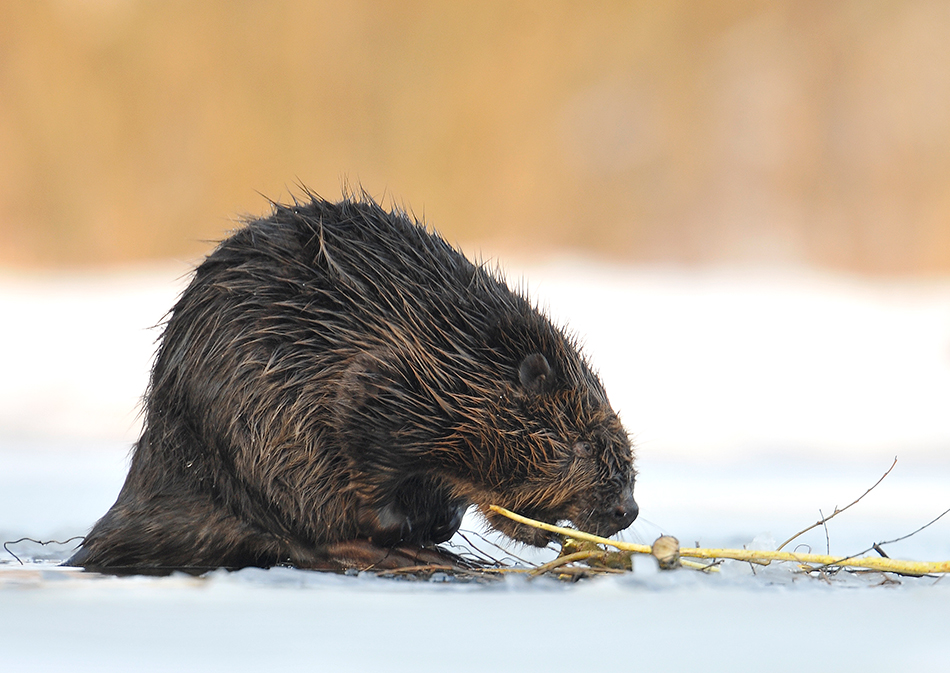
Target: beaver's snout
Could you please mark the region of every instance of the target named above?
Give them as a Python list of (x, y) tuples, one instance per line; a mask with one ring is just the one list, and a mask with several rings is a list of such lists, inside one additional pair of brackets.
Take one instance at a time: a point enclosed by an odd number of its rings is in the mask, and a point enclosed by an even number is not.
[[(639, 514), (639, 508), (633, 494), (633, 487), (629, 485), (619, 496), (613, 505), (597, 514), (592, 522), (595, 533), (601, 536), (608, 537), (630, 526)], [(583, 529), (583, 525), (579, 522), (575, 523)]]
[(608, 514), (612, 517), (616, 532), (625, 529), (638, 517), (639, 509), (634, 497), (631, 489), (624, 493), (620, 503), (611, 510)]

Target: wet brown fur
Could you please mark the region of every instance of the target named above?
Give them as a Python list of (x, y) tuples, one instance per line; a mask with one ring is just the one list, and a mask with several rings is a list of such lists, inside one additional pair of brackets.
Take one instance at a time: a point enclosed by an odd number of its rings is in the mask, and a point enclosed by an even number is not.
[(430, 546), (450, 539), (467, 507), (474, 503), (495, 529), (532, 546), (547, 544), (547, 535), (487, 511), (494, 503), (539, 520), (571, 522), (594, 533), (613, 534), (636, 517), (633, 487), (635, 474), (629, 440), (604, 391), (574, 342), (488, 267), (475, 264), (402, 212), (387, 212), (366, 196), (331, 203), (309, 194), (306, 202), (275, 206), (270, 217), (249, 222), (226, 240), (197, 268), (193, 280), (169, 314), (146, 396), (143, 433), (135, 448), (128, 477), (116, 501), (68, 563), (89, 568), (140, 572), (284, 564), (321, 568), (435, 562), (448, 557)]

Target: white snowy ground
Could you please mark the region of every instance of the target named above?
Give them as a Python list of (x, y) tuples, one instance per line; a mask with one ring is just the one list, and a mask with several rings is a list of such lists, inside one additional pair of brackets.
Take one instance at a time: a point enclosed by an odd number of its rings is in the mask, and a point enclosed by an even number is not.
[[(857, 506), (800, 540), (815, 552), (852, 553), (911, 532), (950, 507), (950, 280), (925, 282), (868, 280), (799, 270), (753, 271), (606, 268), (569, 260), (511, 271), (553, 315), (578, 333), (638, 445), (640, 519), (622, 537), (647, 544), (662, 532), (677, 536), (683, 545), (762, 547), (775, 544), (860, 495), (899, 457), (893, 473)], [(56, 567), (73, 545), (44, 548), (21, 542), (9, 547), (28, 561), (24, 566), (0, 548), (0, 661), (11, 670), (181, 671), (302, 670), (551, 670), (581, 668), (730, 670), (744, 665), (777, 670), (942, 670), (950, 659), (950, 581), (840, 574), (829, 581), (796, 575), (788, 568), (726, 564), (720, 574), (660, 573), (644, 559), (632, 575), (568, 585), (512, 578), (493, 586), (338, 576), (285, 569), (218, 572), (202, 578), (105, 578)], [(124, 476), (128, 449), (137, 432), (136, 405), (146, 383), (157, 323), (187, 280), (184, 265), (86, 274), (0, 276), (0, 539), (60, 539), (83, 534), (114, 500)], [(950, 515), (909, 539), (886, 547), (891, 557), (950, 561)]]

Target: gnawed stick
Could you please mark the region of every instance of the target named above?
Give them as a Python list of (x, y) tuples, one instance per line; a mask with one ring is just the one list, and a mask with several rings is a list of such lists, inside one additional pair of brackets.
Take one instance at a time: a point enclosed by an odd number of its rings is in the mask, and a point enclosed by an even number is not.
[[(803, 565), (812, 564), (823, 567), (833, 566), (865, 568), (914, 576), (943, 573), (950, 573), (950, 561), (936, 562), (919, 562), (877, 557), (838, 557), (826, 555), (759, 550), (708, 548), (692, 548), (688, 547), (679, 549), (680, 556), (710, 559), (728, 559), (751, 562), (785, 561), (798, 563)], [(576, 530), (557, 526), (527, 518), (500, 507), (492, 505), (491, 510), (520, 523), (551, 532), (570, 538), (611, 546), (617, 549), (637, 553), (652, 554), (652, 546), (617, 541)]]
[(496, 505), (490, 505), (489, 509), (510, 519), (537, 529), (553, 532), (573, 539), (609, 545), (621, 550), (645, 554), (652, 554), (652, 546), (612, 540), (574, 529), (565, 528), (528, 518), (515, 513)]

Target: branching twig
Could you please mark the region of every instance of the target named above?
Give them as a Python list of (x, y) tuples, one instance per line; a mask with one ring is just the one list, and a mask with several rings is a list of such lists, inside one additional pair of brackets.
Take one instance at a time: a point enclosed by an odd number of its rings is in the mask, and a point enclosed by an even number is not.
[[(593, 550), (586, 550), (560, 556), (552, 561), (539, 566), (529, 571), (527, 576), (532, 577), (545, 573), (558, 570), (563, 566), (576, 561), (593, 559), (605, 563), (607, 559), (608, 552)], [(605, 572), (625, 572), (619, 569), (604, 567), (598, 567), (596, 571)]]
[(777, 547), (777, 551), (779, 551), (795, 539), (807, 532), (819, 526), (823, 526), (828, 521), (856, 504), (881, 483), (895, 467), (897, 462), (896, 456), (893, 463), (875, 484), (871, 486), (868, 490), (855, 500), (845, 507), (840, 509), (836, 507), (834, 512), (827, 517), (822, 517), (822, 519), (794, 535)]
[[(850, 560), (858, 558), (871, 551), (875, 551), (882, 557), (882, 561), (891, 561), (890, 557), (881, 549), (882, 545), (892, 544), (910, 538), (938, 521), (950, 512), (950, 509), (943, 512), (932, 520), (910, 533), (891, 540), (875, 543), (870, 547), (850, 556), (846, 557), (835, 563), (827, 563), (826, 565), (851, 565)], [(929, 570), (928, 572), (949, 572), (945, 570)], [(914, 572), (908, 574), (927, 574)], [(815, 570), (819, 570), (826, 566), (822, 566), (822, 568), (815, 568)]]

